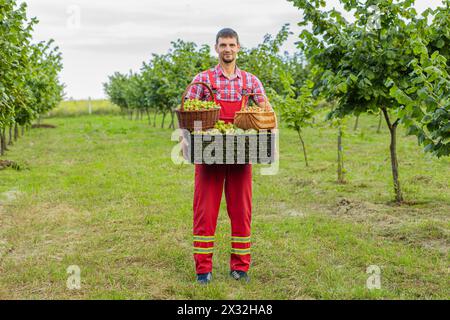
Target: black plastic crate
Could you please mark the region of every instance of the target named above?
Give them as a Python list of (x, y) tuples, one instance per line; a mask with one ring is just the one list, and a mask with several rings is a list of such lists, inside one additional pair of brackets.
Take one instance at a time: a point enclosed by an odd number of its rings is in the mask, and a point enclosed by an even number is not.
[(188, 145), (189, 162), (197, 164), (241, 164), (252, 163), (269, 164), (275, 161), (275, 133), (269, 131), (253, 134), (225, 134), (209, 135), (195, 134), (191, 133), (188, 137)]

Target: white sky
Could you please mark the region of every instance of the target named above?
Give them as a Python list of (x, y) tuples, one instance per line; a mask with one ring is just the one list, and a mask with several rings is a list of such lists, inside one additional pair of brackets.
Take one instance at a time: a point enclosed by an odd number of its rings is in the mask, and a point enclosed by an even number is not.
[[(138, 71), (144, 61), (148, 61), (152, 53), (165, 53), (170, 47), (170, 42), (179, 38), (199, 44), (209, 44), (212, 48), (216, 34), (221, 28), (230, 27), (237, 31), (243, 46), (252, 47), (261, 42), (266, 33), (274, 35), (279, 31), (284, 23), (290, 23), (293, 33), (284, 49), (290, 52), (296, 51), (294, 43), (297, 39), (301, 29), (296, 25), (300, 20), (300, 12), (288, 0), (229, 0), (225, 1), (209, 0), (129, 0), (125, 1), (111, 0), (25, 0), (28, 4), (28, 16), (39, 18), (40, 22), (35, 28), (34, 35), (35, 42), (53, 38), (63, 54), (64, 69), (60, 77), (66, 85), (66, 97), (78, 99), (95, 98), (104, 98), (102, 83), (106, 81), (108, 76), (116, 71), (125, 72), (131, 69)], [(416, 6), (420, 12), (427, 7), (437, 7), (441, 0), (416, 0)], [(339, 9), (338, 0), (327, 0), (328, 6)]]

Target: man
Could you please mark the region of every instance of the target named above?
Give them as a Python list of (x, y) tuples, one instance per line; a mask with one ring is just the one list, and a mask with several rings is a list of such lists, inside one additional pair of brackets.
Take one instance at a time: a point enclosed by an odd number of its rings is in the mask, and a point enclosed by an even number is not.
[[(197, 281), (202, 284), (208, 284), (212, 278), (212, 260), (217, 220), (224, 187), (228, 214), (231, 221), (231, 244), (230, 275), (237, 280), (249, 281), (248, 271), (251, 259), (250, 250), (252, 195), (252, 164), (239, 164), (231, 165), (221, 164), (205, 165), (195, 164), (195, 186), (193, 206), (194, 215), (193, 230), (194, 257), (197, 276)], [(235, 63), (240, 47), (238, 34), (232, 29), (226, 28), (219, 31), (216, 37), (215, 51), (218, 53), (219, 63), (215, 68), (202, 72), (194, 77), (193, 82), (205, 82), (212, 88), (215, 97), (211, 97), (209, 91), (201, 85), (192, 86), (186, 95), (188, 99), (214, 100), (221, 105), (220, 119), (228, 123), (233, 121), (235, 112), (240, 110), (243, 95), (247, 93), (258, 93), (266, 95), (261, 81), (255, 76), (238, 68)], [(266, 101), (262, 95), (255, 95), (254, 100), (260, 107), (264, 107)]]

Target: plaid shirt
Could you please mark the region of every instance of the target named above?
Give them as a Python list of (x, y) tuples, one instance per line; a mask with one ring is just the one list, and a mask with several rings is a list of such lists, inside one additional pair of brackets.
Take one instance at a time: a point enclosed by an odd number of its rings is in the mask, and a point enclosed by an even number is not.
[[(217, 100), (230, 101), (241, 101), (242, 97), (243, 82), (244, 80), (243, 73), (247, 73), (247, 93), (261, 93), (265, 95), (265, 91), (261, 82), (257, 77), (250, 73), (240, 70), (236, 65), (235, 74), (230, 79), (225, 76), (219, 63), (214, 69), (211, 69), (217, 90), (216, 96)], [(186, 96), (187, 99), (212, 100), (209, 92), (203, 85), (196, 85), (190, 87)], [(192, 82), (204, 82), (211, 86), (213, 90), (207, 71), (203, 71), (195, 76)], [(253, 97), (257, 102), (262, 103), (264, 102), (264, 96), (258, 95)]]

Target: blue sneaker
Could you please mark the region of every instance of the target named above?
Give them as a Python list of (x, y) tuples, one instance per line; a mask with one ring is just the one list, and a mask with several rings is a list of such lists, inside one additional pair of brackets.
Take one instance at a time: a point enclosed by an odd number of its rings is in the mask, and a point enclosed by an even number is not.
[(250, 277), (248, 276), (247, 272), (242, 271), (238, 270), (234, 270), (230, 272), (230, 276), (236, 280), (239, 281), (243, 281), (247, 283), (250, 281)]
[(208, 284), (212, 279), (212, 274), (210, 271), (209, 273), (197, 274), (197, 282), (200, 284)]

